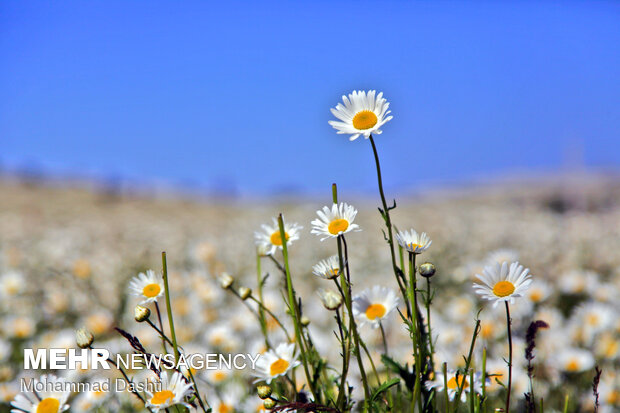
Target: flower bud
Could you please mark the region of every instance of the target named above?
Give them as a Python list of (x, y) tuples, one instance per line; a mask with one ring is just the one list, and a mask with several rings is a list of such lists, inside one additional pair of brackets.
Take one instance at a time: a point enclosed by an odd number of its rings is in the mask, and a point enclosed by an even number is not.
[(226, 289), (230, 288), (232, 285), (234, 281), (233, 277), (229, 275), (230, 274), (223, 272), (219, 279), (219, 280), (221, 288)]
[(94, 341), (94, 337), (92, 333), (85, 328), (83, 327), (76, 331), (76, 343), (79, 348), (84, 349), (88, 348), (92, 345)]
[(266, 385), (260, 385), (258, 386), (257, 387), (257, 391), (258, 395), (261, 399), (265, 399), (272, 395), (272, 390), (270, 386)]
[(150, 309), (139, 305), (137, 305), (134, 310), (134, 317), (137, 322), (143, 322), (150, 318), (151, 313)]
[(310, 320), (308, 317), (304, 316), (302, 316), (300, 320), (301, 325), (305, 327), (309, 325), (311, 321)]
[(242, 300), (246, 300), (247, 299), (251, 296), (252, 292), (252, 291), (250, 288), (246, 287), (240, 287), (238, 292)]
[(272, 399), (265, 399), (263, 403), (263, 405), (265, 408), (265, 409), (269, 410), (273, 409), (276, 405), (276, 401)]
[(319, 289), (318, 293), (323, 305), (327, 309), (332, 311), (337, 310), (341, 306), (342, 302), (342, 296), (330, 290)]
[(432, 277), (435, 273), (436, 269), (435, 265), (429, 262), (427, 262), (420, 265), (419, 270), (420, 274), (424, 277), (428, 278)]

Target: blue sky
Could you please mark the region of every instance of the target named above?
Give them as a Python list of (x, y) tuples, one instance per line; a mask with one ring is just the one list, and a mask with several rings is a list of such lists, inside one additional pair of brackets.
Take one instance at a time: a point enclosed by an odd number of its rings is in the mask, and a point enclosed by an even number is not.
[(577, 169), (581, 163), (590, 168), (617, 168), (620, 164), (620, 2), (458, 1), (318, 1), (309, 2), (249, 2), (66, 1), (60, 2), (2, 1), (0, 7), (0, 167), (10, 170), (34, 169), (58, 176), (67, 175), (150, 183), (161, 182), (188, 188), (217, 189), (256, 195), (285, 191), (328, 192), (332, 181), (353, 192), (376, 191), (371, 149), (367, 140), (349, 141), (328, 126), (331, 107), (353, 89), (381, 89), (390, 102), (394, 117), (377, 139), (388, 188), (411, 188), (459, 183), (521, 173), (544, 173)]

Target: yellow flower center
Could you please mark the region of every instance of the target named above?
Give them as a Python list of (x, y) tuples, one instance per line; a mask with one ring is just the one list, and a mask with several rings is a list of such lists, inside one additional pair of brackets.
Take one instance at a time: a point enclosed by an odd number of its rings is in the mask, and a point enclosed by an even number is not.
[(40, 401), (37, 407), (36, 413), (57, 413), (60, 407), (60, 403), (58, 399), (54, 398), (46, 398)]
[[(282, 246), (282, 240), (281, 235), (279, 230), (272, 233), (272, 234), (270, 238), (271, 243), (274, 245), (278, 246)], [(290, 237), (288, 233), (286, 231), (285, 233), (285, 237), (286, 241), (288, 241)]]
[(271, 364), (270, 369), (270, 374), (271, 376), (275, 376), (283, 373), (287, 370), (289, 366), (289, 362), (285, 360), (280, 358)]
[(328, 275), (330, 275), (334, 277), (338, 275), (339, 273), (339, 268), (330, 268), (332, 269), (328, 270)]
[(469, 387), (468, 381), (467, 381), (465, 376), (463, 375), (459, 375), (458, 378), (458, 382), (456, 376), (449, 379), (447, 383), (448, 389), (455, 390), (460, 386), (462, 385), (462, 388), (465, 389)]
[(225, 380), (227, 376), (227, 374), (221, 371), (219, 371), (215, 373), (213, 377), (216, 382), (219, 382)]
[(481, 332), (482, 337), (486, 339), (491, 338), (494, 332), (494, 327), (493, 325), (489, 323), (489, 324), (486, 323), (482, 325)]
[(233, 411), (233, 407), (227, 404), (222, 402), (219, 406), (217, 411), (219, 412), (217, 413), (232, 413)]
[(515, 290), (515, 286), (509, 281), (498, 281), (500, 282), (496, 283), (493, 289), (493, 293), (497, 296), (499, 297), (503, 297), (510, 296)]
[(332, 235), (336, 235), (342, 232), (346, 231), (349, 226), (349, 222), (345, 219), (340, 218), (334, 220), (330, 222), (328, 226), (328, 230)]
[(386, 309), (384, 305), (378, 303), (376, 304), (372, 304), (367, 308), (365, 313), (368, 319), (373, 320), (378, 319), (376, 318), (381, 318), (385, 315), (386, 311)]
[(587, 317), (587, 321), (590, 325), (597, 326), (599, 323), (599, 319), (598, 315), (594, 314), (589, 314)]
[(413, 243), (409, 243), (411, 244), (408, 244), (408, 249), (414, 251), (418, 248), (421, 248), (421, 245)]
[(155, 283), (153, 283), (146, 285), (143, 289), (143, 294), (145, 297), (152, 298), (157, 296), (161, 292), (161, 288), (159, 284)]
[(613, 405), (620, 403), (620, 392), (616, 390), (612, 390), (607, 397), (606, 401), (607, 401), (608, 404)]
[(530, 294), (530, 298), (534, 303), (540, 302), (543, 296), (542, 292), (539, 290), (532, 290)]
[(364, 130), (369, 129), (376, 125), (378, 120), (374, 112), (368, 110), (364, 110), (357, 113), (354, 117), (352, 122), (354, 127), (359, 130)]
[(150, 402), (155, 405), (161, 405), (173, 400), (174, 398), (174, 394), (172, 391), (168, 390), (163, 390), (154, 393), (152, 398), (151, 398)]
[(566, 366), (566, 370), (570, 372), (575, 372), (579, 370), (579, 363), (577, 359), (574, 358), (570, 360), (569, 361)]

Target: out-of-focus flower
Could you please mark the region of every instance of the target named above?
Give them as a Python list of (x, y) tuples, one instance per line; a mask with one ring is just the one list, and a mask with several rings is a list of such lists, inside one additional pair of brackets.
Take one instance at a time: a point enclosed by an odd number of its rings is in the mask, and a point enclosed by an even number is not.
[(160, 277), (156, 276), (155, 272), (151, 270), (147, 270), (146, 273), (139, 273), (138, 276), (132, 279), (129, 285), (130, 292), (134, 295), (139, 297), (143, 300), (140, 303), (141, 305), (156, 301), (160, 297), (164, 294), (164, 290), (163, 281)]
[(474, 283), (474, 290), (483, 298), (494, 302), (492, 306), (496, 307), (501, 302), (506, 301), (512, 304), (515, 297), (520, 297), (524, 294), (532, 280), (528, 269), (524, 269), (518, 262), (511, 263), (509, 268), (507, 262), (503, 262), (500, 266), (499, 262), (494, 265), (485, 267), (482, 275), (476, 273), (476, 276), (483, 284)]
[(355, 317), (359, 320), (361, 325), (369, 323), (375, 328), (379, 327), (380, 322), (388, 317), (389, 314), (396, 309), (399, 303), (399, 298), (393, 290), (382, 286), (375, 286), (370, 289), (366, 289), (360, 294), (353, 298), (353, 312)]
[[(69, 409), (67, 402), (70, 395), (70, 390), (66, 384), (65, 380), (52, 375), (43, 375), (38, 380), (34, 378), (34, 382), (33, 388), (43, 388), (43, 391), (39, 391), (35, 394), (27, 390), (22, 393), (17, 395), (11, 404), (15, 409), (11, 410), (14, 412), (23, 411), (21, 412), (54, 413), (63, 412)], [(56, 389), (63, 389), (63, 391), (59, 391)]]
[(312, 228), (311, 233), (322, 237), (321, 240), (322, 241), (328, 238), (334, 238), (341, 234), (345, 234), (352, 231), (360, 231), (359, 226), (353, 223), (358, 211), (352, 206), (344, 202), (339, 204), (333, 204), (330, 209), (327, 205), (316, 212), (319, 217), (311, 222)]
[(162, 372), (159, 384), (159, 390), (152, 393), (147, 391), (146, 406), (156, 413), (171, 406), (178, 405), (183, 405), (189, 409), (190, 405), (183, 400), (192, 393), (193, 384), (186, 382), (182, 374), (178, 372), (174, 372), (171, 376), (166, 372)]
[(578, 373), (590, 369), (594, 366), (595, 362), (593, 355), (589, 351), (577, 348), (563, 348), (555, 355), (556, 363), (556, 367), (563, 371), (571, 373)]
[[(256, 243), (264, 253), (264, 255), (271, 255), (275, 253), (276, 249), (282, 249), (283, 244), (277, 218), (273, 218), (272, 225), (265, 224), (261, 225), (261, 231), (255, 232), (255, 241)], [(304, 228), (296, 223), (288, 223), (284, 220), (284, 225), (285, 239), (287, 246), (294, 241), (299, 239), (300, 230)]]
[(300, 364), (294, 344), (280, 343), (275, 350), (270, 350), (261, 356), (256, 363), (256, 370), (255, 374), (258, 379), (257, 381), (263, 380), (269, 385), (273, 379), (287, 374), (292, 369)]
[[(481, 392), (481, 380), (482, 376), (481, 372), (474, 373), (474, 384), (470, 383), (470, 376), (459, 373), (457, 377), (456, 371), (447, 371), (446, 383), (450, 400), (454, 400), (459, 387), (462, 387), (462, 392), (460, 396), (461, 401), (467, 401), (467, 394), (473, 390), (474, 392), (479, 393)], [(433, 381), (427, 382), (427, 388), (436, 390), (439, 395), (444, 391), (444, 376), (442, 372), (439, 372)]]
[(347, 96), (342, 97), (343, 103), (338, 103), (336, 107), (331, 109), (332, 114), (340, 120), (337, 121), (333, 120), (328, 123), (336, 129), (338, 134), (347, 134), (351, 135), (349, 139), (353, 141), (361, 135), (368, 139), (371, 134), (382, 134), (380, 128), (386, 123), (394, 117), (389, 115), (389, 102), (384, 98), (382, 91), (377, 95), (375, 90), (369, 91), (354, 91)]
[(398, 231), (395, 237), (400, 246), (408, 251), (412, 253), (419, 254), (428, 249), (432, 243), (432, 241), (425, 232), (419, 234), (413, 228), (409, 231)]

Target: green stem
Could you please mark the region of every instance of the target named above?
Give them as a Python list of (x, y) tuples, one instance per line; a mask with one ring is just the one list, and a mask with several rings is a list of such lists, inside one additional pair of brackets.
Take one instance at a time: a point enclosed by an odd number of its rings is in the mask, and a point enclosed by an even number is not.
[[(365, 408), (367, 408), (367, 403), (370, 399), (371, 395), (367, 378), (363, 363), (363, 359), (361, 351), (361, 339), (358, 332), (352, 308), (352, 294), (350, 280), (350, 273), (348, 261), (348, 250), (346, 241), (344, 235), (338, 235), (338, 240), (342, 240), (342, 244), (344, 248), (344, 263), (346, 271), (346, 283), (344, 289), (347, 293), (348, 299), (347, 308), (349, 315), (349, 321), (350, 323), (349, 328), (350, 334), (352, 333), (357, 355), (358, 365), (359, 368), (365, 395)], [(342, 248), (339, 248), (339, 256), (342, 252)]]
[(265, 344), (267, 348), (270, 348), (268, 337), (268, 331), (265, 317), (265, 313), (262, 305), (263, 299), (263, 283), (261, 267), (261, 257), (257, 252), (256, 257), (257, 281), (258, 300), (259, 308), (259, 321), (261, 326), (261, 330), (265, 340)]
[(512, 344), (511, 325), (511, 321), (508, 301), (505, 301), (506, 314), (507, 320), (507, 330), (509, 346), (508, 374), (508, 381), (506, 403), (506, 413), (509, 413), (510, 409), (511, 388), (512, 380), (512, 361), (513, 351)]
[(418, 312), (416, 286), (416, 270), (415, 265), (416, 257), (415, 253), (409, 252), (409, 277), (408, 290), (409, 300), (411, 304), (411, 317), (410, 319), (414, 337), (412, 341), (414, 357), (415, 357), (415, 372), (416, 376), (412, 402), (412, 412), (416, 402), (416, 400), (419, 406), (419, 411), (422, 412), (423, 408), (422, 398), (420, 397), (422, 389), (421, 377), (422, 371), (422, 362), (423, 358), (422, 353), (422, 347), (420, 341), (420, 334), (418, 320)]
[(165, 292), (165, 296), (167, 312), (169, 323), (175, 358), (175, 363), (178, 363), (179, 356), (179, 352), (178, 347), (174, 325), (173, 316), (170, 298), (170, 294), (168, 278), (167, 264), (166, 253), (162, 251), (162, 258), (163, 276)]
[(398, 277), (398, 268), (396, 262), (395, 252), (394, 247), (392, 225), (388, 207), (385, 196), (383, 186), (381, 170), (380, 163), (376, 146), (372, 135), (370, 135), (369, 139), (371, 143), (373, 151), (376, 167), (378, 183), (379, 190), (383, 208), (383, 214), (388, 232), (388, 241), (390, 248), (391, 257), (393, 269), (396, 276)]
[(284, 262), (284, 266), (289, 303), (289, 307), (295, 330), (296, 340), (300, 350), (300, 357), (302, 361), (307, 382), (315, 401), (319, 401), (313, 382), (312, 377), (309, 370), (306, 349), (299, 319), (300, 319), (300, 313), (293, 288), (288, 259), (288, 254), (286, 236), (282, 214), (278, 215), (278, 222), (280, 234), (282, 242), (282, 250)]

